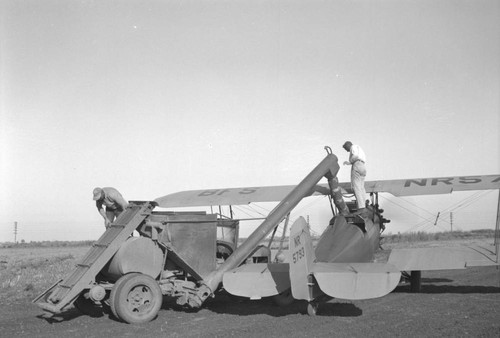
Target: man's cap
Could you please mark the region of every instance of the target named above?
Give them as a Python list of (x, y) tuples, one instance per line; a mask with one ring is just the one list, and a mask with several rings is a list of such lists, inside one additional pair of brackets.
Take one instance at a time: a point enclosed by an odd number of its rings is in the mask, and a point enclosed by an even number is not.
[(351, 141), (347, 141), (343, 144), (343, 148), (345, 149), (349, 146), (352, 146), (352, 142)]
[(101, 188), (95, 188), (93, 191), (93, 200), (99, 200), (101, 198), (102, 190)]

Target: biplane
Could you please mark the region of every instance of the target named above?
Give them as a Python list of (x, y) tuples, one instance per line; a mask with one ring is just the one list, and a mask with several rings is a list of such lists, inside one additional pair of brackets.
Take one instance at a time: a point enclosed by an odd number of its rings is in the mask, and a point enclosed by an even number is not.
[[(346, 208), (337, 191), (345, 195), (354, 194), (349, 182), (332, 185), (331, 176), (328, 184), (316, 184), (304, 192), (302, 197), (326, 195), (331, 197), (333, 217), (314, 248), (307, 222), (303, 217), (298, 218), (290, 228), (288, 257), (280, 262), (271, 263), (245, 264), (224, 272), (222, 279), (224, 289), (233, 295), (255, 299), (272, 296), (279, 305), (286, 305), (295, 299), (308, 301), (308, 314), (315, 315), (322, 300), (332, 298), (355, 300), (380, 297), (392, 292), (403, 278), (409, 281), (412, 292), (420, 292), (422, 271), (455, 269), (463, 269), (468, 267), (499, 265), (498, 254), (499, 250), (500, 196), (498, 207), (494, 242), (491, 247), (473, 246), (393, 249), (385, 263), (374, 262), (374, 254), (380, 246), (380, 235), (389, 221), (382, 216), (383, 210), (379, 208), (379, 193), (387, 193), (397, 197), (421, 195), (449, 194), (456, 191), (491, 190), (500, 188), (500, 175), (481, 175), (477, 176), (441, 177), (370, 181), (365, 182), (365, 188), (372, 198), (366, 214), (356, 214), (356, 203), (348, 203), (349, 214), (340, 212)], [(155, 199), (160, 207), (231, 206), (262, 202), (281, 202), (287, 200), (297, 186), (281, 186), (251, 187), (183, 191)]]
[[(398, 196), (422, 194), (441, 194), (464, 190), (500, 189), (500, 175), (466, 176), (366, 182), (366, 191), (371, 194), (371, 201), (363, 214), (344, 201), (343, 193), (350, 192), (350, 184), (337, 182), (339, 167), (337, 158), (327, 146), (327, 155), (297, 186), (252, 187), (187, 191), (167, 195), (152, 201), (130, 201), (129, 205), (93, 245), (67, 276), (54, 284), (32, 301), (50, 315), (62, 312), (74, 305), (85, 314), (94, 315), (108, 309), (117, 319), (130, 323), (144, 323), (155, 318), (165, 299), (174, 300), (179, 306), (195, 309), (201, 307), (205, 301), (221, 292), (252, 299), (271, 297), (280, 305), (285, 305), (296, 299), (307, 301), (309, 314), (315, 315), (320, 303), (328, 297), (347, 299), (369, 299), (386, 295), (398, 285), (402, 272), (408, 272), (413, 289), (419, 289), (421, 270), (456, 269), (480, 265), (498, 265), (499, 217), (496, 224), (495, 248), (441, 248), (392, 250), (387, 262), (374, 262), (374, 254), (380, 244), (380, 234), (388, 222), (378, 204), (378, 194), (385, 192)], [(332, 219), (314, 246), (305, 218), (299, 217), (290, 228), (288, 254), (282, 252), (271, 260), (271, 249), (260, 244), (284, 222), (287, 226), (290, 214), (305, 197), (327, 194), (331, 205)], [(155, 207), (174, 208), (244, 205), (258, 202), (279, 202), (246, 240), (240, 244), (238, 238), (239, 220), (219, 213), (200, 211), (156, 211)]]

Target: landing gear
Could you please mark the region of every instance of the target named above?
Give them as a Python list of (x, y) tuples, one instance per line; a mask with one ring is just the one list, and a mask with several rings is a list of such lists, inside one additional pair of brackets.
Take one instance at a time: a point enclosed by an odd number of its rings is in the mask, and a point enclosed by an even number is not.
[(120, 278), (114, 286), (111, 292), (110, 299), (110, 304), (113, 314), (119, 319), (129, 323), (143, 323), (148, 322), (155, 318), (161, 307), (163, 298), (161, 290), (157, 282), (149, 276), (138, 273), (131, 273)]
[(410, 291), (413, 293), (419, 293), (421, 290), (421, 271), (411, 271), (410, 276)]
[(307, 314), (310, 316), (316, 316), (319, 306), (319, 302), (313, 301), (312, 301), (308, 303), (307, 308)]
[(292, 304), (295, 300), (292, 295), (291, 290), (292, 289), (288, 289), (277, 295), (273, 296), (273, 302), (277, 305), (281, 307), (288, 306)]
[(233, 252), (233, 247), (229, 243), (221, 241), (217, 241), (216, 246), (216, 257), (217, 267), (218, 267), (224, 263), (227, 259)]
[(406, 281), (410, 282), (410, 292), (415, 293), (419, 293), (421, 290), (421, 271), (415, 271), (407, 272), (405, 271), (401, 273), (403, 277)]

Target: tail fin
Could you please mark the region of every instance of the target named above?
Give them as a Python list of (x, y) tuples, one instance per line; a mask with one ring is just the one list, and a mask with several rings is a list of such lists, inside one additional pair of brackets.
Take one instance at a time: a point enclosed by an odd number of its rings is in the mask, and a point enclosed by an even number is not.
[(311, 271), (312, 266), (315, 259), (312, 243), (307, 223), (303, 217), (301, 217), (295, 221), (291, 228), (289, 243), (289, 254), (290, 278), (292, 294), (295, 299), (312, 300), (313, 298), (310, 278), (312, 278)]

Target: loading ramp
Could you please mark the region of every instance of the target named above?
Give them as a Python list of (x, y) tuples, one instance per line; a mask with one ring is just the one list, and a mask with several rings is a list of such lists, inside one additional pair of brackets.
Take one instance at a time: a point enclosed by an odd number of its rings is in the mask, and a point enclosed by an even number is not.
[(63, 279), (53, 285), (33, 301), (44, 310), (53, 313), (59, 313), (64, 310), (76, 300), (83, 290), (90, 288), (95, 281), (95, 278), (98, 274), (118, 250), (123, 243), (151, 213), (156, 204), (155, 202), (139, 202), (131, 201), (128, 206), (103, 234), (70, 273)]

